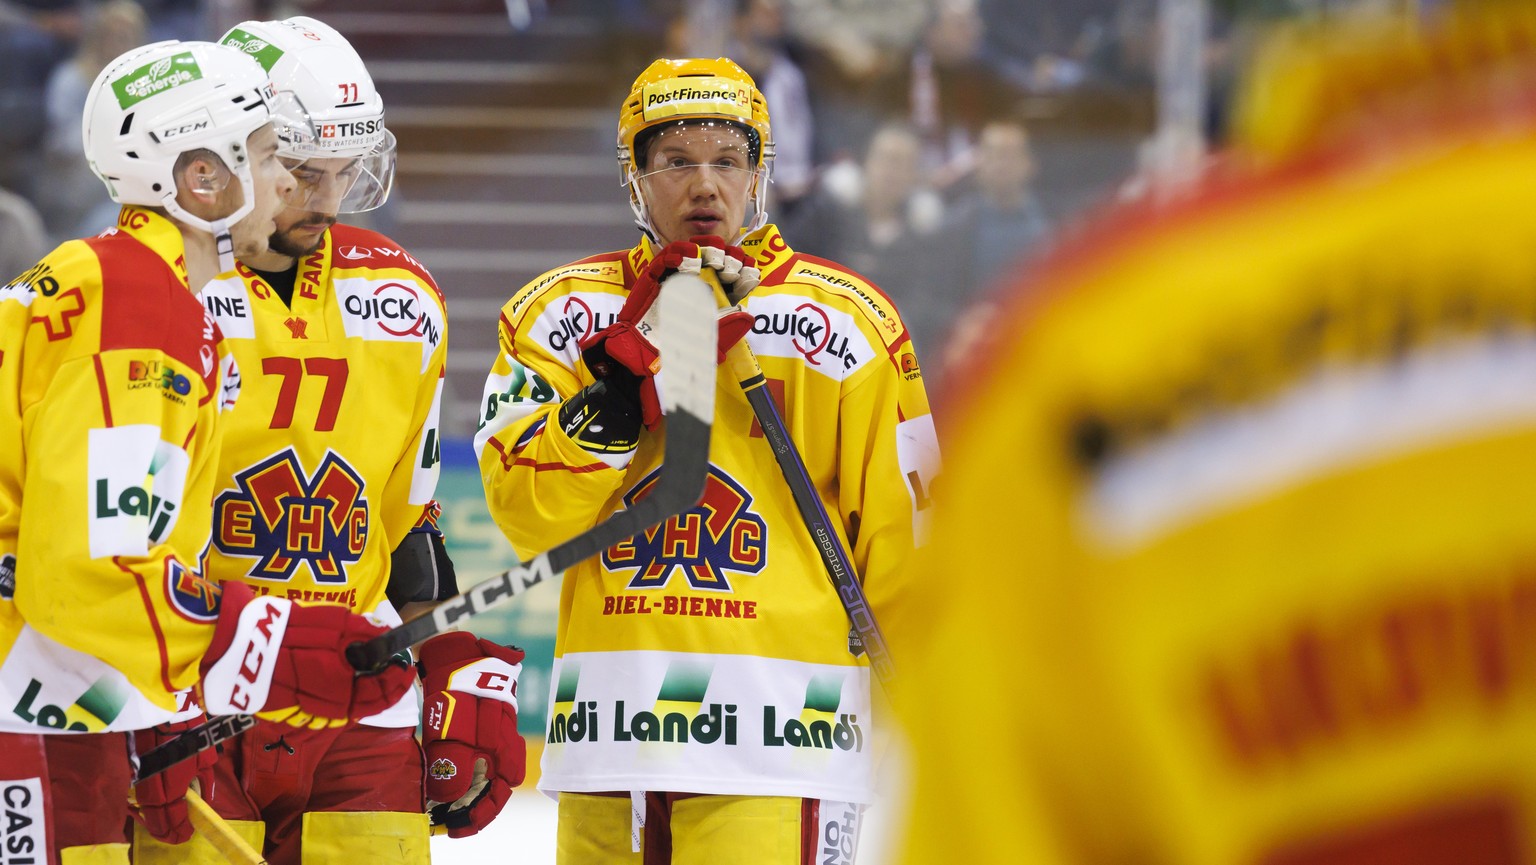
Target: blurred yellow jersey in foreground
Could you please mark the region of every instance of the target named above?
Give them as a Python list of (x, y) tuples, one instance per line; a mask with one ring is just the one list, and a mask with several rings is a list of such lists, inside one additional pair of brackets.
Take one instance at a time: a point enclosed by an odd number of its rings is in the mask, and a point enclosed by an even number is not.
[(933, 542), (919, 557), (913, 604), (930, 615), (889, 635), (907, 688), (898, 699), (917, 763), (906, 862), (1297, 864), (1536, 862), (1536, 111), (1536, 89), (1516, 75), (1502, 78), (1501, 106), (1451, 101), (1415, 127), (1394, 103), (1369, 143), (1353, 129), (1320, 149), (1229, 181), (1212, 179), (1189, 200), (1122, 214), (1060, 255), (1009, 300), (983, 370), (954, 402)]

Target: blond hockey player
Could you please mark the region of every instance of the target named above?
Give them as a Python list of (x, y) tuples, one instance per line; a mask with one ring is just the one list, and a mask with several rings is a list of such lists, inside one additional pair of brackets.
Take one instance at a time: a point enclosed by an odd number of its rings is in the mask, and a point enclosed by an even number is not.
[[(861, 575), (877, 613), (904, 589), (897, 577), (923, 518), (938, 453), (919, 366), (896, 309), (877, 287), (837, 263), (796, 254), (763, 210), (772, 152), (768, 107), (750, 77), (727, 59), (659, 60), (641, 73), (620, 108), (618, 156), (642, 237), (633, 248), (593, 256), (542, 275), (513, 295), (501, 312), (499, 354), (488, 381), (476, 444), (490, 510), (520, 556), (544, 550), (638, 501), (656, 479), (666, 425), (658, 414), (656, 352), (645, 337), (647, 307), (672, 271), (714, 270), (739, 309), (722, 318), (720, 352), (743, 338), (756, 353), (809, 468), (809, 479)], [(872, 788), (871, 675), (867, 659), (850, 651), (848, 619), (738, 381), (721, 369), (708, 482), (702, 505), (568, 570), (563, 585), (541, 789), (559, 794), (559, 862), (732, 862), (786, 865), (824, 861), (818, 839), (834, 833), (853, 841)]]

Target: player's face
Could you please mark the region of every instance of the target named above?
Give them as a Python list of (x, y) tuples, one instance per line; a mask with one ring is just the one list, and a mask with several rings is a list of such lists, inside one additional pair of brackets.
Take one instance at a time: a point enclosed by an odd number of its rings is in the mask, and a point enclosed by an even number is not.
[(233, 225), (231, 231), (235, 256), (242, 258), (259, 255), (267, 251), (270, 237), (276, 226), (276, 218), (285, 201), (295, 193), (296, 181), (278, 158), (278, 139), (272, 126), (268, 124), (253, 132), (247, 137), (247, 148), (252, 157), (251, 175), (255, 191), (255, 201), (251, 212)]
[(733, 241), (744, 223), (747, 204), (756, 175), (746, 135), (741, 129), (725, 124), (696, 124), (663, 130), (651, 141), (638, 175), (651, 221), (663, 244), (707, 233)]
[(276, 228), (270, 239), (271, 249), (289, 257), (299, 257), (309, 254), (320, 246), (325, 231), (336, 222), (341, 202), (358, 178), (359, 160), (350, 158), (310, 158), (302, 161), (292, 160), (287, 162), (298, 185), (293, 204), (282, 211), (277, 217)]

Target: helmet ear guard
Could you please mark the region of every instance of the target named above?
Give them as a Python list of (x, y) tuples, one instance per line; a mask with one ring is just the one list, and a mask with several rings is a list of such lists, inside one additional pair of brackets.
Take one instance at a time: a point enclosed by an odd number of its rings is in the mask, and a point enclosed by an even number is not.
[(766, 196), (774, 151), (766, 102), (750, 75), (728, 58), (656, 60), (640, 74), (621, 106), (616, 147), (622, 183), (628, 188), (637, 226), (654, 241), (658, 239), (638, 179), (643, 152), (649, 140), (666, 125), (702, 121), (726, 122), (746, 131), (755, 175), (750, 194), (756, 211), (750, 223), (741, 230), (745, 235), (767, 223)]

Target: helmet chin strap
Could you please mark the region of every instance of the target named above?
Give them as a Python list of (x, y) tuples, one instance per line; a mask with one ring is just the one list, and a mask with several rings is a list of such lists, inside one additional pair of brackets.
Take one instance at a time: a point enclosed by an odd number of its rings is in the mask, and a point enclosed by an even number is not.
[(230, 220), (226, 218), (214, 219), (210, 224), (218, 257), (218, 273), (222, 274), (234, 270), (235, 266), (234, 248)]

